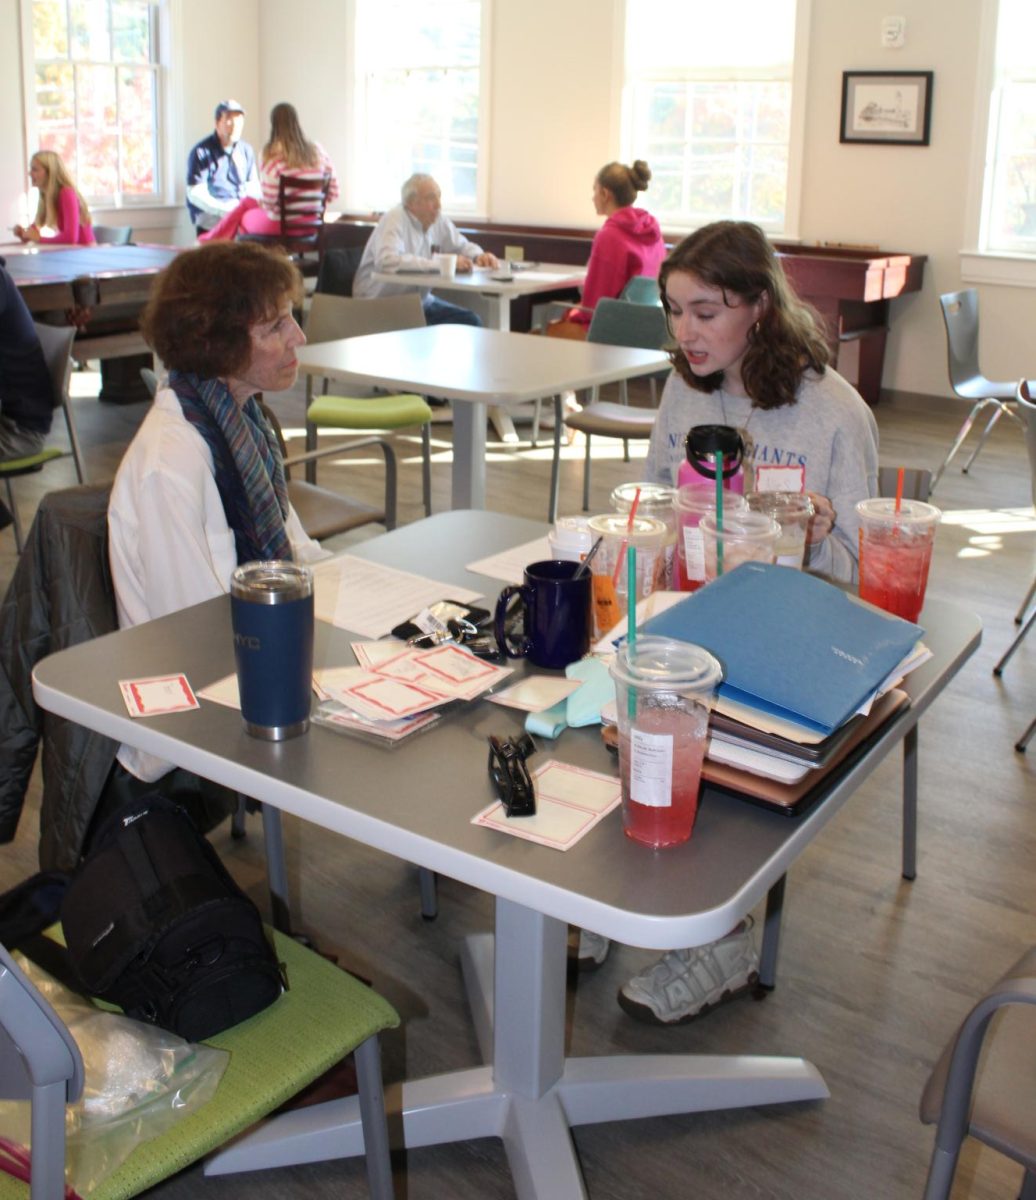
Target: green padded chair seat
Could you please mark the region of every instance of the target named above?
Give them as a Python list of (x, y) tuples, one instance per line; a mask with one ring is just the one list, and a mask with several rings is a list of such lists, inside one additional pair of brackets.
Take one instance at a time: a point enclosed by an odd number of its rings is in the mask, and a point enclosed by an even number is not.
[(57, 458), (65, 457), (67, 453), (55, 447), (46, 449), (35, 454), (19, 458), (0, 461), (0, 477), (7, 476), (15, 476), (39, 470), (47, 463)]
[(395, 429), (424, 424), (432, 420), (432, 411), (426, 402), (417, 394), (393, 394), (368, 398), (359, 398), (334, 395), (322, 395), (314, 400), (307, 411), (306, 420), (313, 425), (343, 429), (369, 430), (374, 428)]
[[(286, 967), (289, 987), (272, 1006), (205, 1043), (228, 1052), (231, 1057), (214, 1098), (159, 1137), (138, 1146), (124, 1163), (89, 1194), (91, 1200), (119, 1200), (135, 1196), (202, 1158), (279, 1107), (375, 1033), (399, 1025), (399, 1015), (383, 997), (323, 957), (272, 930), (277, 956)], [(0, 1200), (29, 1200), (29, 1186), (0, 1172)]]

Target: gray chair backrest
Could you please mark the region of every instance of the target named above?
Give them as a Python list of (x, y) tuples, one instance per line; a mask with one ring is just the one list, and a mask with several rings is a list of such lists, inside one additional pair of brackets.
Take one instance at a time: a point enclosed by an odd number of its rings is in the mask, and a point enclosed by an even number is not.
[[(932, 471), (925, 469), (905, 468), (903, 497), (907, 499), (928, 501), (931, 489)], [(895, 497), (898, 485), (898, 467), (884, 466), (878, 468), (878, 494), (882, 497)]]
[(961, 384), (975, 379), (981, 375), (978, 363), (978, 297), (975, 288), (940, 295), (940, 304), (946, 329), (948, 352), (948, 365), (951, 384), (955, 389)]
[(132, 226), (115, 227), (94, 225), (93, 230), (95, 241), (99, 244), (124, 245), (130, 243), (133, 232)]
[(35, 330), (39, 339), (51, 381), (53, 402), (55, 408), (63, 405), (66, 401), (71, 371), (72, 347), (76, 332), (74, 326), (54, 326), (36, 323)]
[(658, 349), (664, 346), (669, 338), (664, 311), (660, 306), (633, 303), (625, 300), (603, 299), (597, 303), (587, 336), (587, 341), (635, 348)]
[(351, 297), (354, 278), (362, 259), (365, 247), (333, 247), (322, 251), (315, 292)]
[(661, 295), (657, 278), (653, 276), (634, 276), (628, 280), (619, 298), (632, 303), (651, 305), (661, 305)]
[(315, 343), (381, 332), (421, 327), (426, 324), (420, 296), (414, 292), (402, 295), (364, 299), (359, 299), (318, 293), (314, 293), (306, 323), (307, 342)]

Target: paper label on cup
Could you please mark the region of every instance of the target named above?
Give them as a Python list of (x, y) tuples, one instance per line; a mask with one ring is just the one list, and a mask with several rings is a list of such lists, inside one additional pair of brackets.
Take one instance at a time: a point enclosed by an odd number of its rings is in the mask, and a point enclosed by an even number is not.
[(633, 802), (652, 807), (672, 807), (673, 735), (641, 732), (634, 728), (631, 732), (630, 797)]
[(788, 555), (779, 555), (776, 559), (776, 565), (789, 567), (795, 569), (801, 569), (803, 564), (803, 554), (801, 550), (797, 553)]
[(686, 566), (686, 579), (691, 580), (704, 580), (705, 574), (704, 539), (699, 527), (684, 526), (683, 531)]

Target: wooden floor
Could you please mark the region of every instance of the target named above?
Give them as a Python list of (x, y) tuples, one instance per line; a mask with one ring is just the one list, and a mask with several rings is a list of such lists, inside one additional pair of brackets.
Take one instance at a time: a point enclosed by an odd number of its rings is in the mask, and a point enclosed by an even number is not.
[[(1036, 568), (1036, 528), (1022, 435), (1004, 421), (969, 477), (952, 467), (935, 496), (944, 510), (929, 587), (982, 614), (984, 645), (922, 723), (919, 877), (910, 885), (899, 878), (899, 760), (886, 762), (803, 857), (790, 875), (778, 989), (763, 1002), (740, 1000), (683, 1029), (655, 1030), (626, 1018), (614, 1001), (617, 986), (652, 956), (618, 946), (600, 972), (582, 977), (571, 995), (571, 1053), (742, 1052), (804, 1055), (821, 1070), (833, 1095), (825, 1102), (580, 1128), (575, 1134), (591, 1200), (868, 1200), (921, 1196), (933, 1132), (916, 1120), (917, 1101), (929, 1067), (972, 998), (1036, 940), (1033, 864), (1036, 859), (1036, 742), (1023, 757), (1011, 746), (1036, 711), (1036, 634), (1021, 648), (999, 682), (990, 669), (1014, 633), (1013, 617)], [(479, 1060), (461, 986), (457, 948), (464, 933), (491, 925), (488, 898), (448, 879), (440, 880), (441, 916), (432, 924), (420, 920), (414, 869), (287, 819), (296, 920), (319, 941), (373, 979), (406, 1018), (401, 1032), (384, 1040), (385, 1074), (390, 1080), (474, 1065)], [(398, 1157), (397, 1194), (413, 1200), (494, 1200), (514, 1195), (502, 1147), (493, 1139), (446, 1148), (416, 1150)], [(241, 1177), (204, 1180), (196, 1168), (155, 1190), (162, 1200), (364, 1196), (361, 1164), (339, 1162)], [(879, 408), (883, 463), (935, 467), (962, 417), (958, 404), (947, 400), (945, 413)], [(546, 514), (550, 453), (490, 445), (488, 472), (489, 507), (533, 516)], [(77, 405), (94, 478), (110, 474), (141, 412), (82, 401)], [(955, 1200), (1010, 1200), (1021, 1173), (994, 1153), (968, 1147), (958, 1173)], [(256, 819), (240, 844), (219, 829), (213, 839), (239, 879), (263, 905), (262, 836)], [(37, 788), (32, 789), (16, 843), (0, 850), (0, 886), (8, 887), (35, 868)], [(610, 488), (639, 474), (609, 446), (593, 467), (595, 508), (605, 510)], [(401, 520), (420, 516), (419, 444), (402, 441)], [(380, 487), (374, 463), (322, 470), (322, 480), (372, 498)], [(450, 425), (436, 425), (435, 508), (448, 507)], [(582, 449), (576, 445), (564, 465), (561, 512), (578, 511)], [(73, 481), (68, 463), (17, 486), (27, 517), (40, 489)], [(297, 395), (274, 398), (286, 429), (300, 429), (302, 409)], [(0, 537), (0, 582), (7, 584), (14, 562), (9, 531)], [(86, 372), (75, 383), (87, 394), (95, 380)]]

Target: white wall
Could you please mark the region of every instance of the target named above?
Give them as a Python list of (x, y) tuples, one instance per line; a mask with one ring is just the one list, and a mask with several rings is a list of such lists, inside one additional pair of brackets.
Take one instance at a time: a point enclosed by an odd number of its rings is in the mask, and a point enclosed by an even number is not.
[[(923, 292), (894, 302), (884, 385), (904, 391), (949, 396), (938, 294), (961, 286), (958, 255), (966, 243), (965, 221), (980, 10), (979, 0), (899, 0), (892, 10), (884, 0), (812, 0), (801, 232), (806, 242), (878, 243), (882, 248), (928, 254)], [(594, 171), (620, 153), (616, 99), (621, 77), (619, 0), (493, 0), (488, 215), (495, 220), (594, 226), (589, 193)], [(266, 113), (280, 99), (296, 104), (308, 133), (323, 143), (342, 172), (348, 163), (347, 0), (170, 0), (176, 34), (185, 50), (171, 76), (170, 159), (174, 177), (179, 181), (188, 148), (211, 126), (214, 102), (231, 94), (248, 108), (247, 138), (258, 147), (266, 138)], [(837, 134), (843, 69), (934, 70), (931, 146), (921, 147), (840, 145)], [(1036, 321), (1036, 289), (981, 285), (983, 368), (990, 377), (1011, 378), (1036, 371), (1028, 348)], [(25, 172), (17, 40), (4, 38), (0, 47), (0, 208), (8, 225)], [(906, 46), (897, 52), (880, 46), (880, 19), (891, 10), (907, 17)], [(185, 215), (178, 209), (158, 215), (178, 241), (189, 235)], [(0, 0), (0, 28), (18, 28), (19, 0)]]

